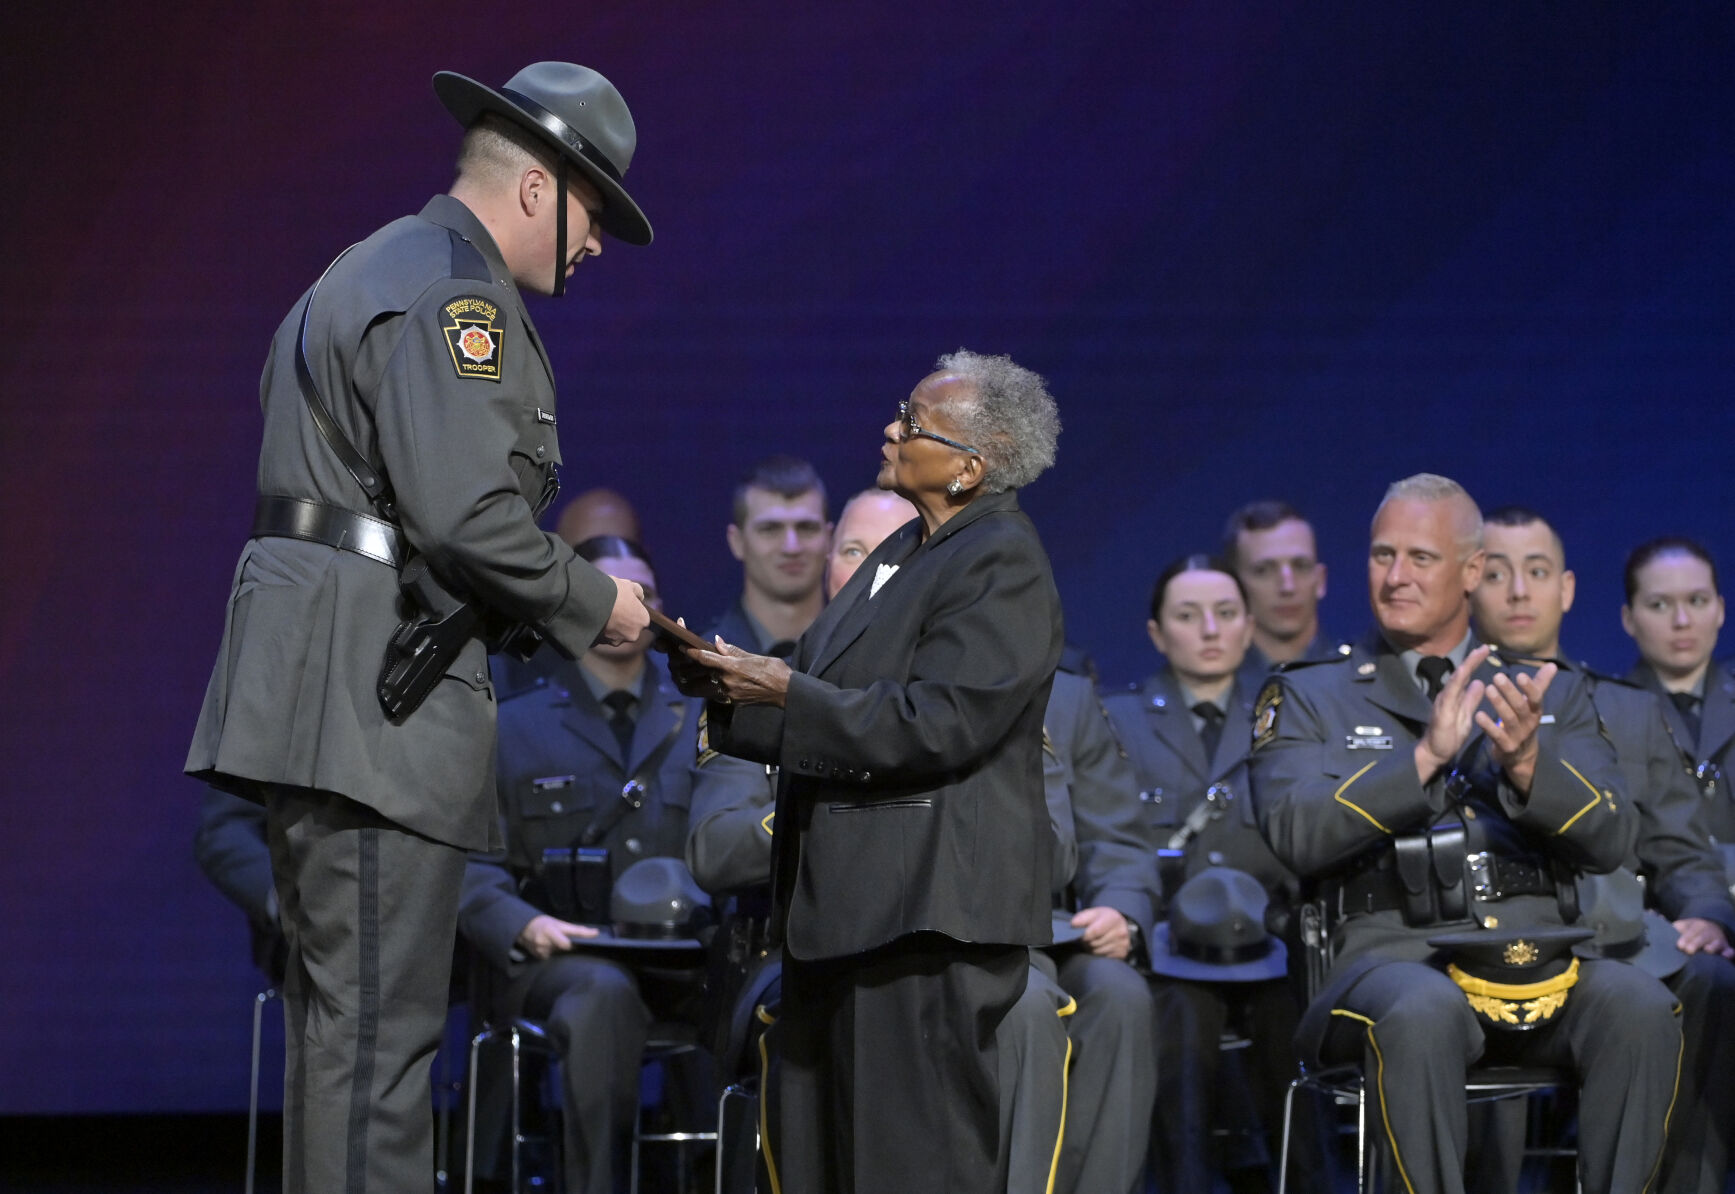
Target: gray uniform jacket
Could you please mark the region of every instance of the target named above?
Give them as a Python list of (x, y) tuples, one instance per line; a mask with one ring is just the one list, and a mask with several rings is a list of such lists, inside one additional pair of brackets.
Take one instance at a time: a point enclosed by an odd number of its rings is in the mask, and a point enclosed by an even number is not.
[[(1057, 841), (1056, 891), (1070, 887), (1073, 908), (1110, 906), (1139, 927), (1147, 943), (1151, 939), (1159, 899), (1156, 842), (1138, 807), (1135, 779), (1090, 681), (1081, 676), (1057, 671), (1045, 713), (1045, 784)], [(1075, 855), (1076, 865), (1066, 865), (1067, 854)]]
[[(773, 847), (775, 899), (788, 951), (802, 960), (850, 956), (925, 929), (979, 944), (1044, 944), (1050, 940), (1051, 840), (1042, 782), (1042, 719), (1062, 643), (1060, 602), (1040, 538), (1011, 493), (979, 497), (922, 541), (915, 520), (884, 540), (797, 646), (785, 706), (708, 706), (709, 745), (737, 756), (780, 765)], [(870, 600), (870, 588), (881, 564), (899, 569)]]
[(1656, 694), (1614, 678), (1588, 672), (1594, 704), (1613, 743), (1625, 784), (1639, 805), (1641, 825), (1633, 853), (1625, 864), (1645, 878), (1648, 903), (1671, 920), (1693, 917), (1714, 921), (1735, 938), (1735, 905), (1724, 882), (1722, 864), (1711, 845), (1705, 829), (1705, 803), (1687, 767), (1686, 756), (1665, 722), (1664, 703)]
[[(329, 411), (359, 451), (382, 470), (395, 495), (404, 537), (444, 581), (501, 614), (535, 624), (573, 656), (589, 648), (609, 618), (616, 589), (611, 581), (534, 523), (558, 459), (553, 372), (495, 244), (471, 211), (450, 196), (437, 196), (418, 215), (393, 221), (343, 256), (320, 283), (307, 331), (309, 369)], [(472, 640), (425, 702), (399, 726), (386, 721), (374, 692), (385, 648), (401, 617), (395, 570), (359, 554), (297, 539), (250, 539), (242, 549), (226, 611), (223, 639), (185, 767), (190, 774), (240, 794), (257, 796), (257, 783), (278, 783), (338, 792), (425, 836), (464, 848), (486, 848), (497, 833), (492, 764), (495, 706), (483, 644)], [(276, 332), (261, 382), (264, 429), (258, 474), (259, 494), (304, 498), (369, 513), (368, 499), (318, 432), (298, 386), (295, 359), (305, 294)]]
[[(609, 849), (611, 879), (641, 858), (679, 856), (687, 831), (694, 726), (703, 702), (680, 695), (658, 659), (648, 656), (639, 691), (640, 707), (629, 752), (623, 754), (604, 710), (570, 661), (551, 671), (549, 684), (524, 691), (501, 704), (497, 769), (505, 849), (472, 856), (467, 865), (459, 908), (459, 931), (482, 955), (505, 970), (520, 959), (512, 954), (517, 934), (538, 914), (552, 909), (538, 906), (526, 884), (540, 872), (544, 849), (573, 847), (588, 827), (615, 812), (619, 816), (595, 845)], [(637, 808), (622, 805), (623, 788), (637, 780)]]
[[(1186, 851), (1182, 879), (1208, 866), (1229, 866), (1255, 875), (1274, 897), (1282, 894), (1286, 903), (1293, 898), (1294, 877), (1276, 859), (1260, 834), (1250, 800), (1247, 764), (1252, 734), (1252, 697), (1258, 688), (1246, 688), (1238, 675), (1214, 757), (1208, 759), (1177, 676), (1165, 665), (1138, 690), (1112, 694), (1104, 698), (1104, 707), (1128, 756), (1139, 787), (1139, 806), (1157, 846), (1166, 848), (1192, 817), (1209, 816), (1181, 848)], [(1213, 804), (1201, 814), (1200, 806), (1214, 787)]]
[[(1607, 872), (1621, 865), (1633, 847), (1639, 824), (1637, 807), (1626, 795), (1611, 746), (1601, 732), (1581, 674), (1562, 668), (1544, 700), (1549, 721), (1538, 729), (1539, 756), (1529, 794), (1519, 793), (1500, 774), (1485, 736), (1476, 729), (1455, 762), (1425, 785), (1418, 779), (1412, 754), (1431, 716), (1431, 706), (1392, 649), (1376, 634), (1338, 660), (1295, 666), (1272, 675), (1257, 703), (1251, 776), (1257, 820), (1277, 856), (1303, 878), (1343, 878), (1392, 867), (1393, 838), (1462, 816), (1482, 846), (1501, 855), (1580, 871)], [(1442, 928), (1405, 925), (1396, 910), (1349, 914), (1337, 932), (1335, 971), (1370, 949), (1382, 957), (1421, 961), (1432, 954), (1424, 940)], [(1562, 914), (1553, 896), (1523, 895), (1492, 901), (1470, 893), (1468, 915), (1481, 926), (1560, 923)], [(1447, 775), (1455, 769), (1467, 780), (1456, 798), (1448, 794)], [(1487, 682), (1496, 670), (1491, 662), (1477, 676)]]
[(1671, 703), (1653, 669), (1641, 662), (1630, 671), (1626, 679), (1657, 694), (1664, 703), (1664, 714), (1675, 737), (1690, 758), (1689, 767), (1697, 766), (1704, 777), (1701, 786), (1704, 823), (1714, 844), (1722, 849), (1729, 881), (1735, 884), (1735, 794), (1730, 785), (1735, 782), (1735, 671), (1726, 663), (1712, 662), (1705, 676), (1699, 731), (1695, 738), (1679, 710)]

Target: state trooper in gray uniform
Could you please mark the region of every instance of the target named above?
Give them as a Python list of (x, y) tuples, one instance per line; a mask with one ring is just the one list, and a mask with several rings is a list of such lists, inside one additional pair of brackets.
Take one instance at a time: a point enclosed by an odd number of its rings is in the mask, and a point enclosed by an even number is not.
[[(430, 1187), (433, 1164), (428, 1067), (444, 1025), (456, 909), (466, 852), (498, 844), (493, 766), (495, 706), (483, 641), (544, 639), (574, 658), (596, 642), (634, 639), (649, 622), (637, 585), (602, 575), (534, 521), (553, 494), (559, 455), (552, 369), (518, 291), (558, 295), (580, 259), (600, 252), (602, 231), (628, 243), (648, 244), (651, 228), (619, 182), (637, 143), (631, 115), (613, 85), (586, 67), (550, 62), (527, 67), (499, 91), (444, 71), (433, 80), (437, 96), (466, 129), (453, 190), (346, 251), (286, 316), (273, 341), (260, 388), (264, 419), (255, 525), (237, 566), (218, 657), (185, 767), (192, 775), (265, 804), (281, 921), (288, 943), (284, 1183), (285, 1191), (398, 1191)], [(379, 690), (388, 642), (399, 634), (435, 639), (444, 616), (450, 642), (417, 658), (439, 660), (419, 703)]]
[[(1730, 1132), (1735, 1131), (1735, 964), (1729, 959), (1735, 935), (1735, 905), (1725, 884), (1722, 864), (1706, 832), (1704, 801), (1664, 716), (1665, 702), (1652, 692), (1585, 668), (1590, 696), (1614, 749), (1627, 791), (1638, 806), (1642, 826), (1624, 866), (1598, 881), (1651, 908), (1640, 941), (1650, 938), (1657, 950), (1613, 949), (1601, 952), (1642, 965), (1662, 979), (1680, 1001), (1685, 1060), (1659, 1190), (1664, 1194), (1722, 1194), (1728, 1169)], [(1565, 565), (1564, 545), (1554, 527), (1535, 511), (1508, 506), (1487, 515), (1485, 533), (1488, 563), (1473, 599), (1476, 624), (1483, 637), (1506, 651), (1544, 658), (1561, 657), (1561, 627), (1576, 593), (1576, 576)], [(1507, 1133), (1521, 1140), (1521, 1105), (1507, 1111), (1520, 1131)], [(1595, 892), (1584, 891), (1580, 903), (1589, 907)], [(1588, 943), (1577, 948), (1589, 957), (1595, 948)]]
[[(1482, 1056), (1569, 1067), (1580, 1079), (1579, 1173), (1584, 1191), (1642, 1191), (1656, 1176), (1682, 1052), (1675, 999), (1653, 976), (1620, 962), (1593, 958), (1575, 962), (1524, 1008), (1531, 1027), (1486, 1031), (1467, 998), (1477, 979), (1455, 980), (1428, 939), (1456, 929), (1547, 934), (1576, 916), (1576, 875), (1613, 870), (1629, 855), (1639, 822), (1579, 676), (1550, 663), (1530, 671), (1496, 661), (1469, 633), (1469, 598), (1483, 570), (1481, 515), (1460, 486), (1424, 473), (1392, 485), (1373, 522), (1368, 581), (1378, 630), (1343, 660), (1294, 666), (1273, 676), (1256, 703), (1252, 785), (1260, 825), (1278, 858), (1316, 885), (1332, 915), (1331, 966), (1297, 1039), (1309, 1061), (1359, 1061), (1370, 1088), (1371, 1126), (1398, 1187), (1421, 1193), (1463, 1190), (1468, 1108), (1462, 1083), (1466, 1068)], [(1510, 962), (1534, 956), (1521, 937), (1512, 941)]]

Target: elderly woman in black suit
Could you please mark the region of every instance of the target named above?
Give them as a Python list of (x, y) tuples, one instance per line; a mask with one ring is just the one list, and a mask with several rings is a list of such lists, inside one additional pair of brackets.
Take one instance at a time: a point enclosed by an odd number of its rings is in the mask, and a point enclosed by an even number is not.
[(999, 1138), (995, 1028), (1024, 989), (1030, 946), (1050, 940), (1050, 833), (1042, 773), (1042, 717), (1062, 643), (1061, 611), (1046, 554), (1015, 493), (1052, 464), (1060, 421), (1042, 379), (1007, 359), (960, 351), (943, 357), (886, 426), (878, 484), (909, 499), (919, 515), (879, 545), (801, 640), (791, 665), (722, 644), (718, 654), (689, 650), (683, 685), (709, 696), (709, 746), (779, 767), (773, 883), (785, 953), (782, 1041), (783, 1187), (792, 1190), (985, 1192), (1005, 1188), (1005, 1142)]

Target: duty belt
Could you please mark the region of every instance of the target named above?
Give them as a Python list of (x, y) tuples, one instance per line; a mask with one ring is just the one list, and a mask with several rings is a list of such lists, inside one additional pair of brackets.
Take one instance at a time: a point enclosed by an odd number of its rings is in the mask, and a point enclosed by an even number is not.
[(319, 543), (357, 554), (394, 568), (400, 567), (405, 554), (400, 529), (393, 524), (370, 515), (307, 499), (270, 495), (258, 498), (251, 537), (284, 537)]
[[(1520, 895), (1557, 895), (1556, 887), (1550, 872), (1531, 861), (1504, 857), (1485, 851), (1471, 854), (1464, 860), (1471, 892), (1477, 900), (1492, 901)], [(1395, 869), (1380, 868), (1355, 875), (1338, 884), (1335, 902), (1341, 915), (1404, 909), (1407, 903), (1405, 885)]]

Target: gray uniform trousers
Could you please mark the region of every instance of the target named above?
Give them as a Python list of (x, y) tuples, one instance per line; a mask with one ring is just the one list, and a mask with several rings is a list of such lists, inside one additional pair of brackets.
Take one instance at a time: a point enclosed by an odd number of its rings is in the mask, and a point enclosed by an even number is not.
[(434, 1188), (430, 1063), (441, 1041), (447, 1009), (458, 896), (466, 853), (403, 829), (371, 809), (334, 793), (271, 784), (267, 790), (267, 831), (288, 956), (284, 996), (286, 1048), (283, 1130), (285, 1194), (389, 1194)]
[(1053, 1189), (1067, 1105), (1069, 1061), (1073, 1052), (1066, 1025), (1076, 1008), (1076, 1001), (1057, 985), (1053, 962), (1038, 950), (1031, 950), (1031, 970), (1024, 993), (996, 1029), (1000, 1086), (1000, 1128), (1003, 1139), (1009, 1140), (1009, 1174), (1005, 1194), (1049, 1194)]
[(1642, 1191), (1655, 1179), (1662, 1154), (1664, 1124), (1674, 1101), (1682, 1051), (1674, 996), (1651, 976), (1620, 961), (1587, 960), (1554, 1024), (1523, 1032), (1484, 1031), (1458, 986), (1440, 970), (1420, 962), (1394, 961), (1375, 964), (1338, 1000), (1332, 1013), (1340, 1021), (1334, 1039), (1360, 1041), (1360, 1060), (1368, 1086), (1369, 1132), (1378, 1132), (1388, 1188), (1420, 1194), (1463, 1192), (1468, 1113), (1463, 1087), (1466, 1068), (1477, 1062), (1561, 1066), (1581, 1075), (1578, 1171), (1586, 1194)]
[(1076, 949), (1059, 958), (1059, 985), (1077, 1000), (1078, 1010), (1066, 1021), (1072, 1049), (1065, 1134), (1055, 1191), (1070, 1194), (1118, 1194), (1135, 1189), (1142, 1182), (1157, 1081), (1156, 1012), (1148, 979), (1126, 962)]

